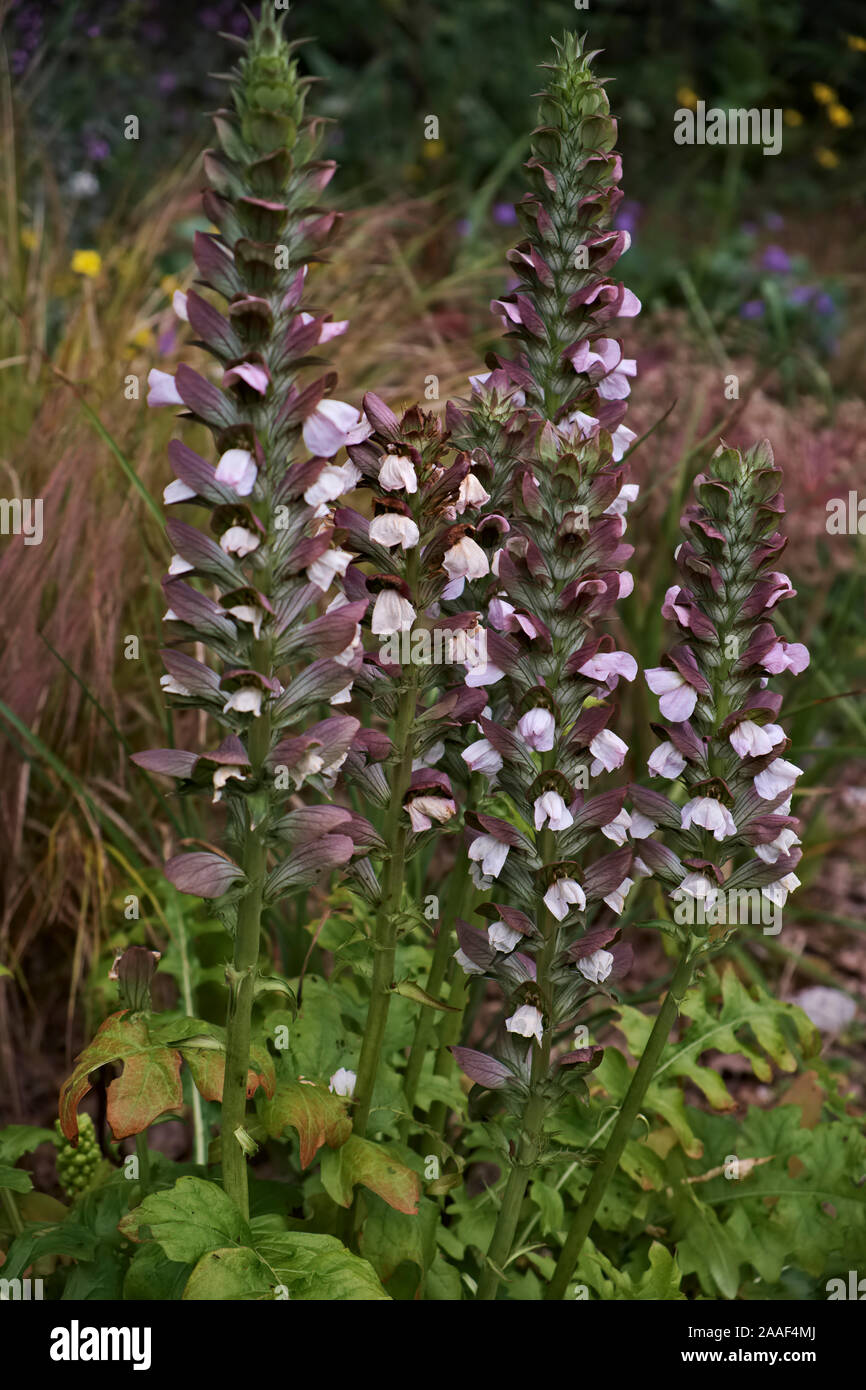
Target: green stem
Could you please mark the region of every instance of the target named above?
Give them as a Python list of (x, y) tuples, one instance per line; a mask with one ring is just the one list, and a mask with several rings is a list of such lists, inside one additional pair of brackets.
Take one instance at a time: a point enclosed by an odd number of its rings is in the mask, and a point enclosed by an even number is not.
[[(262, 903), (267, 856), (262, 828), (248, 819), (241, 864), (250, 888), (239, 904), (232, 971), (227, 971), (229, 994), (226, 1033), (226, 1058), (222, 1106), (221, 1151), (222, 1174), (224, 1189), (247, 1219), (249, 1214), (246, 1156), (237, 1136), (245, 1123), (252, 1011), (259, 951)], [(254, 772), (260, 772), (270, 747), (270, 718), (263, 714), (254, 721), (249, 740), (250, 759)], [(257, 651), (254, 658), (255, 669), (270, 671), (270, 652)]]
[(521, 1137), (519, 1160), (512, 1168), (507, 1182), (491, 1244), (488, 1249), (486, 1262), (478, 1284), (476, 1299), (481, 1302), (495, 1299), (498, 1286), (511, 1251), (525, 1193), (537, 1159), (538, 1147), (536, 1137), (540, 1134), (545, 1112), (544, 1102), (540, 1095), (532, 1094), (524, 1113), (524, 1133)]
[[(544, 1022), (541, 1045), (533, 1047), (531, 1092), (524, 1110), (517, 1162), (509, 1176), (498, 1218), (476, 1294), (477, 1301), (494, 1300), (503, 1271), (510, 1255), (526, 1189), (542, 1148), (546, 1106), (542, 1090), (549, 1073), (553, 1025), (553, 996), (551, 970), (557, 942), (558, 924), (545, 906), (539, 924), (543, 937), (543, 944), (537, 959), (536, 982), (541, 993)], [(540, 856), (545, 864), (556, 860), (556, 846), (553, 833), (545, 828), (538, 840)]]
[[(390, 850), (384, 877), (382, 903), (376, 919), (371, 995), (359, 1060), (354, 1096), (353, 1129), (361, 1137), (366, 1133), (390, 1005), (394, 977), (399, 915), (402, 897), (408, 827), (403, 800), (410, 783), (414, 748), (414, 725), (417, 701), (417, 668), (413, 665), (399, 701), (394, 743), (397, 761), (391, 797), (385, 819), (384, 838)], [(412, 551), (407, 566), (407, 584), (414, 595), (418, 564), (417, 553)]]
[[(456, 1066), (450, 1048), (459, 1043), (463, 1034), (464, 1016), (469, 997), (470, 979), (456, 962), (452, 965), (452, 981), (447, 1000), (453, 1011), (448, 1013), (444, 1019), (439, 1033), (439, 1046), (434, 1068), (434, 1076), (448, 1077)], [(444, 1134), (448, 1108), (444, 1101), (438, 1100), (431, 1107), (429, 1114), (429, 1126), (437, 1133)]]
[(138, 1163), (138, 1174), (139, 1188), (142, 1201), (149, 1194), (151, 1182), (151, 1168), (147, 1137), (147, 1130), (136, 1134), (136, 1152)]
[[(471, 887), (468, 856), (459, 844), (457, 859), (452, 875), (447, 903), (440, 919), (439, 931), (425, 988), (435, 999), (440, 996), (453, 952), (454, 940), (453, 930), (455, 919), (462, 914), (467, 886)], [(411, 1116), (425, 1059), (433, 1038), (437, 1020), (432, 1009), (421, 1006), (404, 1079), (404, 1090), (407, 1110)], [(401, 1127), (404, 1139), (409, 1130), (410, 1120), (407, 1116)]]
[(619, 1162), (647, 1090), (661, 1058), (683, 997), (690, 984), (696, 961), (690, 954), (690, 947), (686, 946), (656, 1019), (639, 1063), (636, 1069), (604, 1152), (575, 1214), (552, 1279), (545, 1293), (545, 1298), (551, 1300), (563, 1298), (600, 1203)]
[(13, 1238), (21, 1235), (24, 1229), (24, 1224), (14, 1195), (10, 1189), (3, 1187), (0, 1191), (0, 1199), (12, 1230)]

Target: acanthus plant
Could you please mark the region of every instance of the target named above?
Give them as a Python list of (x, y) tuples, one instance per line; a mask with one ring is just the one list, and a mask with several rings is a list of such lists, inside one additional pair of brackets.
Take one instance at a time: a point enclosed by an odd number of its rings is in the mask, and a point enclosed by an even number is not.
[[(477, 888), (491, 890), (486, 934), (462, 924), (458, 959), (467, 973), (484, 973), (498, 981), (509, 998), (503, 1043), (496, 1057), (459, 1046), (454, 1054), (471, 1080), (500, 1092), (519, 1120), (514, 1156), (476, 1296), (493, 1299), (509, 1257), (528, 1182), (545, 1153), (544, 1120), (600, 1059), (598, 1047), (560, 1047), (595, 993), (628, 969), (631, 948), (617, 945), (617, 919), (632, 883), (623, 790), (587, 796), (594, 778), (621, 768), (629, 749), (612, 728), (618, 680), (634, 680), (638, 663), (595, 626), (609, 618), (633, 584), (624, 567), (633, 549), (623, 542), (625, 507), (636, 491), (626, 484), (622, 455), (636, 436), (622, 423), (634, 365), (611, 332), (615, 319), (634, 316), (641, 308), (634, 294), (610, 274), (629, 237), (607, 226), (619, 197), (620, 159), (613, 151), (617, 133), (602, 82), (591, 72), (591, 57), (576, 37), (567, 35), (552, 66), (527, 167), (535, 187), (517, 207), (528, 237), (509, 256), (520, 277), (515, 292), (491, 304), (521, 344), (517, 358), (494, 357), (489, 376), (474, 379), (472, 402), (449, 410), (449, 424), (489, 482), (491, 510), (481, 523), (498, 541), (487, 605), (489, 710), (477, 720), (479, 737), (462, 754), (470, 768), (494, 781), (513, 818), (468, 813), (475, 832), (468, 851)], [(621, 848), (603, 853), (605, 836)]]
[[(643, 672), (666, 724), (655, 728), (661, 740), (649, 759), (649, 775), (669, 782), (677, 799), (641, 785), (630, 788), (631, 801), (645, 833), (639, 848), (641, 870), (657, 875), (673, 900), (669, 932), (679, 950), (675, 971), (607, 1144), (571, 1224), (545, 1297), (561, 1299), (660, 1059), (682, 1000), (699, 966), (726, 947), (738, 925), (769, 923), (766, 930), (780, 931), (779, 911), (799, 882), (795, 870), (801, 856), (798, 819), (790, 814), (793, 787), (802, 770), (784, 756), (791, 743), (779, 722), (782, 694), (769, 688), (771, 677), (804, 670), (810, 659), (805, 645), (782, 640), (773, 626), (773, 609), (795, 593), (789, 577), (775, 568), (787, 542), (778, 528), (784, 512), (780, 473), (767, 440), (745, 453), (722, 446), (714, 456), (711, 471), (694, 479), (696, 501), (687, 507), (681, 521), (684, 537), (675, 554), (682, 581), (668, 589), (661, 613), (678, 627), (680, 638), (657, 667)], [(665, 844), (654, 838), (661, 829)]]
[[(375, 395), (366, 395), (364, 410), (374, 432), (365, 442), (347, 446), (356, 485), (369, 491), (369, 518), (353, 507), (337, 507), (333, 518), (358, 562), (348, 566), (342, 579), (345, 606), (364, 606), (371, 645), (355, 678), (355, 691), (373, 716), (394, 729), (392, 742), (374, 728), (363, 730), (347, 760), (344, 779), (374, 807), (385, 807), (381, 838), (366, 832), (368, 842), (381, 858), (379, 877), (369, 859), (355, 861), (349, 879), (375, 910), (371, 990), (354, 1090), (354, 1127), (362, 1136), (368, 1126), (392, 993), (408, 983), (394, 979), (398, 939), (415, 920), (404, 904), (404, 883), (409, 861), (445, 828), (453, 827), (459, 811), (448, 774), (437, 768), (449, 733), (480, 714), (486, 694), (463, 684), (464, 671), (482, 670), (485, 635), (474, 612), (441, 617), (441, 601), (455, 585), (488, 572), (489, 562), (465, 517), (470, 462), (465, 454), (455, 457), (439, 420), (413, 406), (399, 418)], [(417, 1046), (410, 1064), (406, 1098), (410, 1111), (425, 1048)], [(440, 923), (440, 935), (450, 936), (450, 923)], [(438, 1002), (431, 995), (426, 1007), (435, 1008)]]
[[(435, 1297), (497, 1298), (515, 1274), (517, 1227), (555, 1160), (558, 1120), (594, 1113), (607, 1058), (591, 1033), (594, 1016), (614, 1017), (632, 953), (619, 921), (637, 877), (655, 877), (670, 895), (666, 928), (680, 958), (602, 1152), (574, 1149), (571, 1220), (550, 1218), (541, 1257), (563, 1247), (545, 1296), (563, 1298), (697, 968), (729, 943), (733, 921), (719, 909), (741, 888), (777, 909), (797, 883), (798, 825), (789, 808), (795, 776), (771, 678), (804, 669), (806, 649), (777, 636), (771, 614), (794, 590), (776, 567), (781, 552), (779, 474), (766, 444), (745, 455), (723, 448), (696, 485), (663, 614), (679, 627), (678, 643), (645, 675), (665, 722), (647, 776), (670, 784), (606, 787), (602, 777), (624, 773), (630, 750), (617, 730), (617, 683), (637, 678), (637, 663), (608, 630), (631, 587), (625, 515), (636, 494), (626, 457), (637, 436), (623, 422), (635, 367), (618, 334), (641, 305), (615, 274), (629, 235), (610, 226), (621, 194), (615, 122), (584, 42), (568, 34), (556, 48), (527, 167), (532, 189), (517, 207), (525, 236), (509, 255), (517, 286), (491, 306), (504, 319), (514, 355), (496, 354), (442, 421), (414, 405), (398, 414), (370, 392), (359, 407), (332, 398), (337, 381), (315, 350), (348, 329), (310, 302), (307, 269), (322, 256), (337, 219), (317, 202), (335, 167), (316, 158), (321, 124), (305, 115), (306, 87), (278, 20), (261, 18), (231, 78), (233, 108), (215, 114), (221, 152), (207, 152), (205, 210), (218, 232), (196, 234), (197, 285), (175, 305), (213, 361), (209, 372), (151, 373), (149, 405), (184, 408), (189, 428), (212, 434), (212, 461), (175, 439), (165, 503), (197, 521), (171, 519), (163, 688), (176, 709), (215, 733), (204, 747), (140, 752), (134, 761), (221, 808), (223, 848), (185, 846), (166, 867), (175, 888), (209, 901), (233, 940), (226, 1026), (153, 1014), (148, 991), (156, 957), (134, 946), (117, 961), (122, 1008), (101, 1027), (63, 1089), (63, 1133), (75, 1140), (77, 1107), (97, 1067), (124, 1062), (107, 1096), (115, 1138), (136, 1136), (142, 1172), (120, 1232), (141, 1245), (131, 1289), (150, 1288), (152, 1255), (189, 1267), (185, 1298), (272, 1298), (278, 1283), (300, 1298), (380, 1298), (402, 1264), (437, 1273)], [(257, 1020), (288, 985), (259, 960), (264, 914), (331, 873), (353, 897), (346, 953), (306, 994), (287, 1055), (274, 1058)], [(220, 1180), (150, 1181), (147, 1126), (182, 1108), (182, 1061), (206, 1100), (221, 1101)], [(461, 1236), (458, 1209), (433, 1202), (459, 1183), (475, 1120), (442, 1075), (452, 1063), (449, 1045), (464, 1075), (482, 1090), (486, 1129), (507, 1169), (489, 1248)], [(247, 1159), (263, 1137), (277, 1138), (296, 1130), (305, 1187), (251, 1227)], [(401, 959), (420, 960), (418, 894), (454, 861), (425, 978), (401, 977)], [(418, 1011), (401, 1076), (389, 1040), (395, 995)], [(421, 1195), (422, 1144), (458, 1160)], [(362, 1038), (357, 1056), (323, 1035), (348, 1021)], [(353, 1209), (355, 1185), (367, 1186), (392, 1208)], [(488, 1037), (462, 1004), (476, 979)], [(435, 1074), (431, 1107), (418, 1102), (432, 1043)], [(437, 1037), (433, 1032), (449, 968), (455, 978)], [(432, 1221), (439, 1221), (444, 1250), (462, 1269), (433, 1254)], [(335, 1230), (369, 1256), (375, 1270), (332, 1238)], [(215, 1229), (196, 1244), (201, 1210), (211, 1213)], [(397, 1136), (417, 1151), (370, 1141)], [(168, 1216), (176, 1234), (155, 1237)]]
[[(231, 80), (235, 107), (214, 117), (223, 151), (204, 156), (211, 184), (203, 203), (219, 233), (196, 235), (195, 256), (202, 284), (226, 300), (224, 314), (195, 289), (177, 306), (220, 369), (219, 386), (182, 364), (174, 376), (151, 372), (149, 405), (185, 405), (188, 419), (211, 429), (218, 459), (215, 467), (178, 440), (168, 451), (177, 480), (166, 489), (165, 503), (206, 509), (209, 533), (182, 520), (169, 520), (167, 531), (175, 552), (164, 586), (172, 645), (165, 653), (164, 687), (176, 708), (202, 710), (225, 734), (217, 746), (198, 753), (166, 748), (136, 755), (139, 766), (177, 778), (181, 792), (206, 789), (225, 809), (226, 856), (209, 850), (180, 853), (167, 864), (167, 877), (180, 890), (212, 900), (234, 941), (233, 961), (226, 972), (229, 989), (220, 1157), (225, 1191), (244, 1215), (248, 1212), (246, 1158), (256, 1147), (246, 1127), (247, 1077), (253, 1007), (258, 992), (275, 984), (259, 977), (262, 910), (347, 862), (356, 852), (352, 812), (328, 801), (328, 793), (360, 730), (359, 720), (342, 711), (361, 663), (358, 629), (368, 603), (366, 595), (347, 603), (335, 594), (322, 614), (325, 597), (353, 558), (332, 523), (327, 502), (352, 489), (358, 470), (332, 462), (340, 450), (367, 437), (373, 428), (358, 409), (331, 398), (335, 373), (308, 380), (314, 350), (348, 327), (306, 306), (307, 267), (322, 254), (336, 217), (315, 204), (336, 166), (315, 159), (321, 123), (304, 115), (306, 86), (277, 21), (258, 23)], [(277, 1096), (268, 1114), (278, 1133), (281, 1119), (320, 1137), (301, 1146), (304, 1162), (325, 1139), (335, 1145), (346, 1138), (344, 1084), (313, 1088)], [(200, 643), (218, 659), (219, 670), (202, 663), (173, 644)]]

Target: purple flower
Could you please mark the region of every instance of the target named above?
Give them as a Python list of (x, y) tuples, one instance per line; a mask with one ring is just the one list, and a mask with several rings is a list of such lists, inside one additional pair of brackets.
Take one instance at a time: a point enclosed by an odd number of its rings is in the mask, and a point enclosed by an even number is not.
[(639, 201), (627, 199), (621, 203), (614, 219), (614, 226), (616, 230), (624, 230), (633, 235), (643, 212), (643, 206)]
[(831, 296), (826, 292), (822, 292), (816, 298), (814, 304), (815, 313), (825, 316), (833, 314), (836, 309), (835, 303)]
[(764, 224), (766, 228), (772, 231), (780, 230), (784, 225), (784, 218), (780, 214), (770, 211), (764, 215)]
[(492, 210), (493, 221), (499, 225), (507, 226), (514, 225), (517, 221), (517, 215), (513, 204), (509, 202), (501, 201), (494, 204)]
[(762, 268), (772, 273), (785, 274), (791, 270), (791, 260), (783, 247), (773, 244), (766, 247), (761, 258), (761, 264)]
[(469, 218), (464, 217), (459, 219), (455, 224), (455, 230), (458, 236), (462, 238), (468, 237), (471, 233), (472, 229), (472, 225)]
[(755, 319), (763, 317), (765, 310), (764, 300), (760, 299), (755, 299), (744, 302), (741, 306), (739, 313), (741, 318), (746, 319)]
[(810, 303), (815, 297), (817, 293), (816, 287), (805, 285), (793, 287), (788, 296), (788, 303), (795, 307), (801, 307)]
[(85, 152), (88, 159), (97, 162), (106, 159), (110, 154), (110, 147), (107, 141), (103, 137), (90, 134), (85, 136), (84, 143)]

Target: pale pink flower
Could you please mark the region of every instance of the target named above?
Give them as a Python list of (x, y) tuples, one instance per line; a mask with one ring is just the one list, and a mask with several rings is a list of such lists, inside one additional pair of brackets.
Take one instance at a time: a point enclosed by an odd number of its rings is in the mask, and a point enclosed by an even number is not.
[(400, 545), (404, 551), (418, 545), (420, 537), (419, 528), (413, 519), (401, 513), (385, 512), (374, 517), (370, 524), (369, 539), (389, 549)]
[(541, 831), (547, 820), (550, 830), (555, 831), (566, 829), (573, 824), (573, 818), (562, 797), (558, 792), (549, 789), (534, 800), (534, 819), (536, 831)]
[(614, 651), (612, 652), (598, 652), (594, 657), (590, 658), (578, 668), (579, 673), (606, 686), (610, 690), (615, 689), (620, 675), (630, 682), (635, 679), (638, 668), (634, 657), (624, 652)]
[(357, 1078), (355, 1071), (341, 1067), (331, 1077), (329, 1083), (329, 1091), (339, 1096), (346, 1097), (353, 1097)]
[(695, 825), (710, 831), (716, 840), (720, 841), (737, 833), (737, 828), (731, 813), (714, 797), (696, 797), (687, 802), (681, 810), (681, 828), (686, 830)]
[(538, 752), (552, 751), (555, 735), (555, 719), (552, 712), (541, 707), (536, 707), (526, 712), (518, 721), (517, 728), (520, 735), (531, 749)]
[(599, 949), (586, 956), (577, 960), (577, 970), (591, 983), (603, 983), (609, 976), (614, 966), (614, 958), (613, 954), (603, 949)]
[(363, 442), (373, 431), (373, 427), (364, 415), (349, 403), (328, 399), (319, 402), (315, 409), (304, 421), (302, 434), (305, 446), (316, 457), (333, 457), (342, 447)]
[(770, 800), (789, 791), (793, 787), (797, 777), (801, 775), (803, 770), (787, 760), (777, 758), (765, 769), (754, 777), (755, 792), (763, 799)]
[(570, 878), (558, 878), (551, 883), (544, 895), (543, 900), (545, 905), (557, 921), (562, 921), (567, 917), (572, 907), (576, 906), (581, 910), (585, 909), (586, 901), (584, 891), (578, 883)]
[(336, 575), (343, 575), (354, 557), (352, 553), (338, 548), (330, 548), (307, 566), (306, 573), (310, 582), (318, 587), (324, 592), (330, 587)]
[(648, 759), (648, 768), (651, 775), (671, 779), (678, 777), (685, 767), (687, 761), (669, 740), (658, 745)]
[(590, 776), (597, 776), (602, 770), (610, 772), (621, 767), (628, 751), (628, 746), (625, 742), (609, 729), (603, 729), (590, 741), (589, 750), (593, 758), (590, 768)]
[(477, 508), (485, 505), (490, 499), (490, 495), (471, 471), (461, 482), (456, 503), (456, 514), (462, 514), (468, 508)]
[(627, 838), (632, 818), (624, 808), (613, 820), (600, 828), (603, 835), (621, 847)]
[(243, 449), (230, 449), (222, 454), (215, 472), (215, 480), (231, 488), (239, 496), (247, 496), (251, 494), (257, 478), (257, 467), (251, 452)]
[(604, 897), (604, 901), (616, 915), (620, 915), (624, 911), (625, 899), (634, 882), (633, 878), (627, 877), (621, 882), (619, 886), (610, 893)]
[(422, 795), (412, 798), (405, 806), (409, 815), (413, 832), (417, 834), (432, 827), (433, 822), (444, 823), (456, 814), (456, 804), (452, 798), (434, 795)]
[(521, 940), (521, 933), (509, 928), (502, 920), (489, 924), (487, 934), (489, 943), (496, 950), (502, 952), (511, 952)]
[(487, 776), (493, 776), (501, 770), (503, 763), (502, 757), (487, 739), (482, 738), (473, 742), (464, 749), (461, 755), (473, 773), (477, 772)]
[(256, 717), (260, 716), (263, 698), (263, 691), (257, 687), (242, 687), (230, 693), (223, 707), (223, 712), (235, 711), (241, 713), (249, 713)]
[(482, 548), (470, 536), (464, 536), (444, 553), (442, 564), (450, 579), (467, 578), (471, 580), (483, 577), (489, 573), (489, 562)]
[(650, 690), (660, 696), (659, 707), (663, 717), (675, 723), (687, 720), (691, 717), (697, 702), (697, 692), (678, 671), (662, 667), (645, 669), (644, 674)]
[(378, 594), (375, 601), (371, 622), (371, 631), (376, 635), (388, 635), (411, 628), (416, 616), (416, 612), (411, 602), (393, 589), (383, 589)]
[(153, 368), (149, 371), (147, 380), (148, 384), (147, 406), (152, 407), (184, 404), (176, 385), (174, 376)]
[(473, 841), (468, 850), (469, 860), (480, 864), (481, 872), (485, 878), (497, 878), (506, 860), (509, 850), (509, 845), (489, 834), (481, 834)]
[(323, 468), (318, 477), (304, 492), (304, 499), (307, 504), (316, 507), (334, 500), (351, 491), (356, 487), (362, 476), (360, 470), (350, 461), (340, 465), (328, 464)]
[(417, 492), (418, 485), (416, 472), (412, 461), (408, 456), (389, 453), (384, 456), (379, 473), (378, 481), (381, 488), (386, 491), (404, 490), (411, 495)]
[(543, 1025), (543, 1016), (535, 1006), (529, 1005), (521, 1005), (511, 1017), (506, 1020), (506, 1029), (510, 1032), (528, 1038), (535, 1037), (540, 1045), (542, 1041)]
[(801, 643), (788, 643), (780, 638), (769, 650), (760, 661), (760, 665), (771, 674), (778, 674), (789, 669), (794, 675), (799, 674), (808, 666), (810, 659), (808, 649)]
[(763, 756), (772, 751), (773, 745), (780, 740), (772, 736), (770, 730), (774, 729), (778, 730), (778, 726), (769, 725), (764, 728), (749, 719), (740, 722), (732, 731), (728, 741), (741, 759)]
[(260, 538), (248, 528), (238, 525), (229, 527), (220, 537), (219, 544), (225, 553), (235, 555), (239, 558), (243, 558), (258, 549), (260, 545)]

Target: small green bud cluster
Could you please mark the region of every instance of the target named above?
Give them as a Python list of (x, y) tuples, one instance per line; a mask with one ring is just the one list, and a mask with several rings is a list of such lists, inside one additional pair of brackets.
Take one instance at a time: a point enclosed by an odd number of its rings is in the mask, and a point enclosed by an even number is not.
[(74, 1199), (87, 1190), (100, 1164), (101, 1154), (93, 1122), (89, 1114), (83, 1113), (79, 1115), (79, 1143), (74, 1147), (62, 1134), (59, 1121), (55, 1121), (55, 1128), (59, 1137), (56, 1157), (57, 1173), (61, 1187), (68, 1198)]

